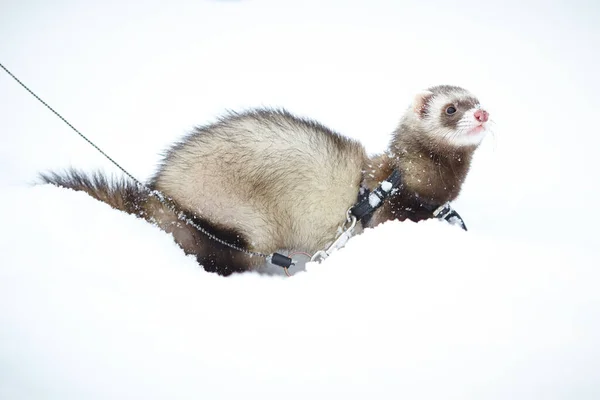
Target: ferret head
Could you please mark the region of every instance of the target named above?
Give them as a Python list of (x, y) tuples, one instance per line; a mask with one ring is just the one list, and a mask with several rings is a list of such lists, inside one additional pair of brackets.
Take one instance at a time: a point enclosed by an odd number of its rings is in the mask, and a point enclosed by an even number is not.
[(457, 148), (464, 147), (477, 147), (485, 136), (489, 115), (487, 111), (482, 108), (477, 98), (468, 91), (460, 87), (443, 85), (432, 87), (416, 95), (405, 121), (411, 129), (427, 136), (428, 141), (440, 146)]

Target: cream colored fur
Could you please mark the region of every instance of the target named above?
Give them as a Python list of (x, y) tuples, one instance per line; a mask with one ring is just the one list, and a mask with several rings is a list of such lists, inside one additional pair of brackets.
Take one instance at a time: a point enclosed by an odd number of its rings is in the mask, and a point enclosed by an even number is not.
[(317, 124), (303, 122), (284, 112), (262, 111), (223, 119), (220, 123), (199, 129), (187, 138), (169, 154), (155, 179), (156, 188), (170, 195), (182, 208), (221, 226), (235, 228), (251, 240), (251, 250), (268, 253), (281, 249), (292, 249), (313, 252), (321, 249), (336, 236), (338, 228), (345, 220), (345, 211), (355, 203), (366, 157), (363, 147), (358, 143), (329, 131)]

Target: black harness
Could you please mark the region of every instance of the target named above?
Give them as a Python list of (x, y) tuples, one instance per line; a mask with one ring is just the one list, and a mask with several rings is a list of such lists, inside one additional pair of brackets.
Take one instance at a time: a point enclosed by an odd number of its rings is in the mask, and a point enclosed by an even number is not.
[[(380, 183), (381, 184), (372, 191), (365, 187), (361, 187), (356, 204), (350, 209), (350, 213), (365, 225), (369, 222), (373, 214), (383, 203), (387, 197), (403, 189), (402, 177), (398, 170), (395, 168), (388, 178)], [(454, 225), (459, 225), (463, 230), (467, 230), (465, 223), (458, 213), (447, 203), (440, 205), (435, 205), (427, 203), (419, 199), (420, 208), (421, 207), (430, 213), (432, 217), (444, 220)]]

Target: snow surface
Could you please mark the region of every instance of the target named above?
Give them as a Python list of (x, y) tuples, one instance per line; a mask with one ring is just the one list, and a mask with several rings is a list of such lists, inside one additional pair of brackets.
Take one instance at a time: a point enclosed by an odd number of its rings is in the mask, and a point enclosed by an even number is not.
[(380, 183), (381, 188), (386, 192), (389, 192), (392, 188), (392, 183), (388, 181), (385, 180)]
[(373, 193), (370, 193), (368, 198), (369, 202), (369, 205), (374, 208), (379, 206), (380, 202), (381, 204), (381, 200), (380, 198), (377, 194)]
[(600, 8), (595, 2), (512, 1), (494, 4), (477, 1), (446, 2), (309, 0), (300, 2), (254, 1), (91, 2), (68, 0), (54, 2), (4, 0), (0, 5), (0, 61), (139, 179), (150, 177), (163, 149), (195, 125), (213, 121), (226, 109), (281, 105), (362, 141), (370, 152), (383, 151), (395, 125), (414, 94), (434, 84), (456, 84), (475, 92), (491, 115), (494, 131), (479, 149), (460, 199), (454, 205), (469, 227), (469, 233), (443, 222), (388, 223), (354, 238), (322, 264), (310, 264), (287, 279), (276, 269), (224, 278), (205, 272), (162, 231), (80, 193), (47, 186), (31, 186), (38, 171), (74, 166), (116, 172), (115, 168), (5, 75), (0, 73), (0, 388), (0, 399), (233, 398), (600, 399), (600, 254), (598, 202), (600, 78)]

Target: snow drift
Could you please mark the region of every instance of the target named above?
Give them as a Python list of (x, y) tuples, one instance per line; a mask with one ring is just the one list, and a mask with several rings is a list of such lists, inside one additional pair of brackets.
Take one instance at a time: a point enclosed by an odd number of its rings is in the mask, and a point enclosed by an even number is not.
[(85, 194), (47, 186), (12, 191), (0, 204), (5, 229), (13, 232), (2, 244), (3, 267), (0, 278), (0, 301), (2, 398), (227, 398), (242, 397), (282, 398), (332, 397), (357, 398), (531, 398), (594, 398), (600, 395), (597, 384), (600, 293), (597, 288), (599, 273), (595, 262), (577, 249), (536, 247), (502, 239), (471, 235), (440, 221), (413, 223), (388, 223), (356, 237), (322, 264), (308, 264), (306, 272), (299, 272), (292, 278), (245, 273), (228, 279), (204, 272), (191, 257), (187, 259), (168, 235), (147, 223), (88, 198)]

